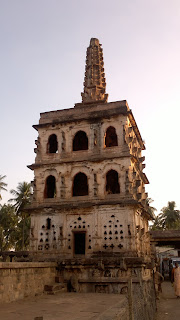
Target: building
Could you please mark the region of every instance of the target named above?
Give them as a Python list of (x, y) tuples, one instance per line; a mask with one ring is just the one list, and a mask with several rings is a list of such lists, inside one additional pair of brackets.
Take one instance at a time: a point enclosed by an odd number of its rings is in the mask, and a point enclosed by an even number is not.
[(92, 38), (87, 51), (84, 90), (82, 94), (82, 102), (75, 104), (74, 108), (41, 113), (39, 124), (32, 126), (39, 132), (35, 150), (36, 156), (35, 163), (28, 167), (34, 171), (34, 191), (32, 205), (28, 208), (31, 215), (31, 249), (35, 260), (58, 260), (62, 276), (67, 279), (77, 276), (74, 286), (76, 290), (103, 292), (120, 292), (130, 275), (137, 280), (140, 269), (141, 279), (151, 279), (151, 269), (150, 242), (148, 230), (148, 220), (153, 219), (148, 209), (145, 185), (149, 182), (143, 170), (145, 166), (144, 162), (145, 158), (142, 154), (145, 146), (133, 115), (126, 101), (107, 102), (106, 85), (104, 72), (103, 53), (98, 39)]

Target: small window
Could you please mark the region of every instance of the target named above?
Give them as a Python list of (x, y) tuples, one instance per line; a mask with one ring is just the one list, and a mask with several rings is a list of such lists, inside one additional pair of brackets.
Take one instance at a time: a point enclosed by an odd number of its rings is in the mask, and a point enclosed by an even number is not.
[(45, 186), (44, 195), (45, 198), (54, 198), (56, 195), (56, 180), (54, 176), (51, 175), (47, 177)]
[(116, 130), (114, 127), (111, 126), (109, 127), (108, 128), (105, 135), (105, 147), (111, 147), (118, 146), (118, 144)]
[(74, 178), (73, 187), (73, 196), (83, 196), (88, 195), (88, 185), (87, 176), (85, 174), (80, 172), (81, 173), (76, 174)]
[(77, 233), (74, 233), (74, 253), (77, 254), (85, 255), (85, 233), (81, 232)]
[(57, 153), (58, 151), (58, 147), (57, 136), (54, 134), (53, 134), (49, 136), (47, 148), (47, 153)]
[(117, 171), (113, 170), (111, 170), (107, 172), (106, 177), (106, 190), (107, 194), (119, 194), (120, 192), (120, 187), (118, 179), (118, 175)]
[(49, 218), (48, 217), (46, 221), (47, 223), (47, 229), (50, 230), (51, 228), (51, 219)]
[(86, 150), (88, 150), (88, 139), (86, 133), (83, 131), (78, 131), (75, 136), (73, 140), (73, 151)]

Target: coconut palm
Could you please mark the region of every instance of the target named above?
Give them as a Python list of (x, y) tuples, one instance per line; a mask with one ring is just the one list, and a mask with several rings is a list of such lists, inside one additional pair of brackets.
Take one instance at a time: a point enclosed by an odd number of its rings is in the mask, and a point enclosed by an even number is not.
[(1, 190), (7, 191), (6, 186), (7, 188), (7, 184), (3, 181), (4, 179), (5, 177), (6, 179), (6, 175), (2, 176), (1, 174), (0, 176), (0, 199), (2, 199), (1, 192)]
[(180, 211), (175, 209), (176, 205), (177, 204), (173, 201), (169, 201), (167, 207), (163, 207), (161, 210), (161, 212), (156, 218), (152, 227), (152, 230), (162, 230), (175, 229), (180, 229)]
[[(29, 215), (25, 209), (30, 202), (31, 200), (31, 184), (26, 182), (21, 182), (23, 183), (19, 183), (16, 190), (13, 189), (9, 192), (15, 197), (9, 200), (10, 202), (14, 202), (14, 205), (16, 213), (19, 217), (20, 221), (22, 224), (22, 250), (24, 249), (25, 239), (25, 229)], [(26, 230), (26, 231), (30, 231), (28, 230)]]
[(170, 203), (169, 201), (167, 207), (163, 207), (162, 210), (161, 217), (162, 215), (163, 224), (165, 227), (165, 229), (177, 229), (178, 225), (179, 227), (180, 217), (180, 211), (175, 209), (176, 205), (174, 201), (171, 201)]

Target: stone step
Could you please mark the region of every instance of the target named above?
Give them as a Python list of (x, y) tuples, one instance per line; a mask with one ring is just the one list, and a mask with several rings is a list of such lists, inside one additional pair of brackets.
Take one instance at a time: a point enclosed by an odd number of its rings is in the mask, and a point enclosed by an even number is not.
[(49, 285), (45, 285), (44, 288), (44, 293), (51, 295), (53, 295), (59, 292), (67, 292), (67, 285), (62, 283), (58, 283), (60, 284)]

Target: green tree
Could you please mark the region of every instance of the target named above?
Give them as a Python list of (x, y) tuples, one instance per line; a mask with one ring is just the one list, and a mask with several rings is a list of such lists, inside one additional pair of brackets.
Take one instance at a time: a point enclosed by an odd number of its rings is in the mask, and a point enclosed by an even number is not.
[(26, 249), (28, 249), (29, 243), (30, 222), (30, 217), (28, 216), (27, 215), (25, 219), (19, 219), (15, 229), (11, 236), (11, 240), (14, 246), (14, 248), (16, 251), (20, 251)]
[(9, 204), (8, 205), (4, 204), (4, 205), (0, 207), (0, 251), (4, 251), (15, 248), (14, 235), (16, 232), (17, 228), (18, 218), (15, 213), (15, 210), (13, 206)]
[(152, 230), (164, 230), (173, 229), (175, 230), (180, 229), (180, 211), (175, 209), (176, 205), (177, 204), (173, 201), (170, 202), (169, 201), (167, 207), (163, 207), (161, 210), (161, 212), (156, 218), (152, 227)]
[(160, 215), (156, 216), (152, 226), (150, 226), (150, 229), (153, 230), (162, 230), (163, 229), (160, 217), (158, 216)]
[[(26, 182), (18, 183), (17, 190), (11, 189), (10, 193), (15, 197), (9, 200), (9, 201), (14, 203), (15, 212), (19, 218), (18, 227), (20, 229), (22, 229), (22, 235), (21, 239), (18, 239), (18, 250), (24, 250), (28, 245), (29, 238), (30, 220), (29, 215), (26, 210), (25, 210), (28, 204), (30, 204), (31, 200), (31, 184)], [(21, 240), (21, 244), (20, 246), (20, 242)]]
[(5, 177), (6, 179), (6, 175), (2, 176), (1, 174), (0, 176), (0, 201), (2, 199), (1, 192), (2, 190), (7, 191), (6, 186), (7, 188), (7, 184), (3, 181), (4, 179)]
[(148, 209), (147, 209), (149, 214), (153, 217), (155, 218), (155, 211), (157, 211), (157, 209), (151, 205), (154, 201), (152, 198), (147, 198), (146, 201), (146, 203), (148, 207)]

